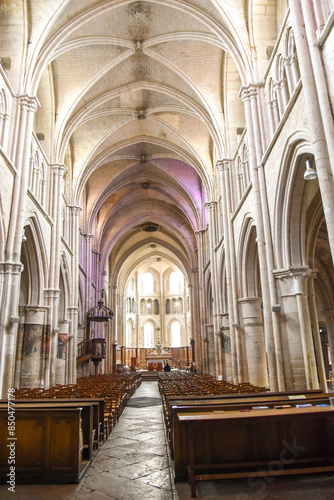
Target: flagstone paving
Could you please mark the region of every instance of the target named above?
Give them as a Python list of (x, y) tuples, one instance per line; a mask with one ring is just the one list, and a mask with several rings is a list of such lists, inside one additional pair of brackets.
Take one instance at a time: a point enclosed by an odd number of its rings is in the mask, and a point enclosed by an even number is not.
[[(190, 500), (190, 486), (186, 483), (174, 483), (171, 460), (165, 434), (161, 400), (156, 381), (142, 383), (134, 394), (109, 438), (96, 454), (79, 485), (39, 485), (17, 486), (15, 494), (9, 492), (5, 485), (0, 486), (0, 499), (5, 500), (11, 499), (18, 500), (40, 499), (51, 500)], [(216, 500), (330, 500), (334, 497), (334, 475), (326, 475), (302, 476), (278, 478), (263, 478), (216, 481), (203, 481), (197, 483), (197, 499)]]

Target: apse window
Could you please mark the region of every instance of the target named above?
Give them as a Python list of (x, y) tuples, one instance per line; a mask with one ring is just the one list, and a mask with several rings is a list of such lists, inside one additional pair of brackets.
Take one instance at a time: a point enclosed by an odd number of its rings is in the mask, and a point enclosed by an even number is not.
[(153, 348), (153, 338), (154, 328), (152, 323), (151, 322), (147, 322), (144, 326), (144, 347), (147, 348)]
[(177, 321), (173, 321), (171, 325), (171, 346), (174, 347), (181, 347), (181, 330), (180, 323)]
[(153, 293), (153, 275), (150, 273), (145, 273), (143, 276), (143, 293), (145, 294), (149, 294)]
[(169, 281), (170, 283), (169, 290), (171, 294), (179, 293), (180, 289), (180, 282), (178, 274), (176, 272), (172, 272), (170, 275)]

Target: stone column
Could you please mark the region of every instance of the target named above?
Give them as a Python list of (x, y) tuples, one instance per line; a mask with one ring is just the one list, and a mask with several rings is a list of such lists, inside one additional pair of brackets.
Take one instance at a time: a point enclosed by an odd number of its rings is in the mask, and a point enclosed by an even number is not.
[(268, 386), (269, 382), (268, 377), (266, 357), (264, 336), (263, 331), (263, 324), (261, 307), (262, 299), (259, 297), (246, 297), (238, 300), (241, 305), (245, 333), (246, 345), (245, 351), (246, 351), (248, 374), (249, 382), (254, 385), (263, 386)]
[(228, 171), (229, 169), (229, 160), (217, 161), (217, 167), (219, 171), (220, 179), (220, 185), (222, 197), (222, 208), (224, 232), (225, 265), (226, 269), (226, 282), (228, 298), (228, 310), (229, 328), (231, 352), (232, 372), (232, 377), (233, 383), (238, 383), (243, 381), (242, 364), (242, 357), (239, 327), (238, 305), (237, 301), (236, 278), (236, 267), (233, 229), (231, 219), (231, 203), (229, 193), (230, 188)]
[(334, 310), (332, 309), (330, 310), (326, 310), (322, 311), (326, 321), (327, 332), (329, 345), (330, 354), (332, 366), (332, 369), (334, 369)]
[(26, 214), (26, 202), (29, 174), (30, 149), (31, 145), (33, 119), (39, 103), (37, 98), (24, 95), (18, 98), (19, 107), (15, 138), (13, 142), (13, 151), (15, 151), (14, 162), (16, 168), (11, 207), (11, 215), (8, 228), (5, 252), (5, 260), (0, 267), (0, 271), (3, 275), (2, 279), (3, 289), (6, 293), (1, 293), (0, 317), (0, 397), (6, 397), (8, 388), (13, 387), (14, 381), (15, 357), (18, 327), (20, 319), (18, 315), (20, 283), (21, 272), (23, 268), (20, 262), (22, 235)]
[[(272, 319), (271, 312), (271, 301), (266, 250), (266, 244), (270, 246), (272, 241), (266, 241), (263, 214), (263, 204), (265, 196), (264, 189), (260, 190), (260, 185), (258, 173), (258, 166), (263, 153), (262, 140), (259, 129), (259, 125), (257, 99), (257, 89), (253, 84), (246, 88), (242, 88), (241, 96), (245, 106), (249, 152), (249, 163), (252, 183), (252, 187), (254, 214), (256, 223), (257, 243), (261, 282), (265, 339), (270, 381), (270, 388), (273, 392), (278, 390), (277, 370)], [(269, 271), (271, 273), (272, 267)]]
[(59, 300), (60, 289), (53, 289), (49, 288), (44, 290), (44, 295), (46, 304), (48, 307), (48, 313), (47, 324), (50, 334), (50, 343), (49, 358), (45, 365), (45, 373), (44, 377), (45, 381), (45, 388), (49, 388), (55, 385), (57, 348), (59, 328), (58, 327), (58, 312), (57, 307)]
[(206, 338), (205, 325), (205, 320), (206, 316), (205, 309), (204, 281), (204, 261), (203, 242), (204, 230), (196, 231), (195, 234), (197, 238), (197, 249), (198, 271), (199, 297), (199, 310), (200, 322), (199, 326), (200, 330), (200, 340), (202, 356), (201, 357), (202, 361), (202, 365), (197, 365), (197, 369), (205, 373), (208, 373), (207, 356), (206, 358), (205, 351), (204, 338)]
[(191, 302), (191, 320), (192, 324), (191, 331), (192, 331), (191, 336), (194, 342), (194, 354), (196, 361), (196, 368), (201, 371), (202, 363), (202, 338), (200, 325), (201, 321), (199, 299), (199, 283), (198, 268), (196, 268), (191, 270), (191, 276), (192, 282), (189, 286)]
[(112, 345), (112, 373), (116, 373), (117, 371), (117, 362), (116, 364), (117, 358), (117, 342), (115, 341)]
[(68, 359), (68, 384), (75, 384), (77, 379), (77, 372), (76, 368), (77, 356), (77, 345), (78, 325), (79, 307), (68, 307), (68, 316), (70, 321), (69, 325), (68, 344), (68, 353), (67, 351)]
[(20, 373), (20, 387), (45, 387), (45, 383), (43, 369), (45, 360), (48, 358), (49, 350), (49, 338), (47, 330), (45, 328), (47, 311), (47, 307), (35, 305), (36, 306), (24, 306), (25, 315), (23, 329), (21, 368)]
[(19, 313), (20, 321), (18, 329), (18, 333), (16, 347), (16, 357), (15, 370), (14, 387), (19, 389), (20, 385), (21, 375), (22, 360), (23, 348), (24, 326), (26, 317), (25, 316), (25, 307), (20, 305), (19, 309)]
[(56, 371), (55, 376), (55, 384), (69, 384), (69, 363), (71, 359), (71, 346), (69, 340), (69, 333), (70, 321), (71, 320), (67, 319), (63, 321), (59, 321), (59, 328), (56, 359), (55, 368)]
[[(16, 346), (20, 317), (13, 310), (11, 306), (12, 303), (18, 306), (19, 300), (20, 282), (23, 265), (19, 263), (7, 262), (0, 262), (0, 273), (3, 278), (3, 290), (6, 292), (2, 294), (2, 306), (0, 310), (0, 316), (1, 320), (0, 327), (1, 336), (0, 363), (0, 385), (2, 398), (7, 398), (7, 394), (8, 388), (12, 388), (14, 383), (15, 377), (14, 368), (15, 370), (15, 360)], [(11, 294), (9, 296), (8, 288)]]
[(308, 302), (310, 311), (311, 325), (313, 333), (314, 346), (318, 371), (320, 385), (323, 392), (327, 392), (328, 388), (327, 387), (326, 375), (323, 355), (321, 337), (320, 338), (319, 324), (314, 286), (314, 280), (316, 277), (317, 273), (314, 271), (309, 273), (308, 286)]
[(291, 62), (292, 60), (292, 56), (290, 55), (287, 57), (283, 58), (283, 64), (284, 66), (287, 79), (287, 85), (291, 93), (293, 92), (297, 84), (293, 75)]
[(283, 114), (285, 109), (284, 105), (283, 96), (282, 97), (280, 82), (278, 81), (279, 82), (275, 82), (273, 86), (275, 90), (277, 98), (277, 101), (279, 113), (280, 118), (281, 118)]
[(277, 127), (277, 122), (275, 118), (274, 111), (273, 106), (274, 108), (273, 101), (269, 101), (267, 102), (268, 114), (269, 124), (270, 128), (270, 132), (271, 136), (273, 136)]
[(334, 161), (334, 134), (333, 119), (330, 107), (327, 87), (320, 52), (316, 42), (311, 7), (309, 1), (290, 0), (291, 18), (294, 31), (298, 57), (303, 86), (310, 133), (314, 150), (314, 155), (327, 229), (333, 264), (334, 262), (334, 187), (333, 183)]
[(111, 310), (114, 312), (113, 327), (112, 342), (114, 343), (115, 342), (121, 344), (121, 340), (118, 336), (117, 322), (118, 308), (118, 289), (117, 285), (112, 285)]
[[(312, 4), (317, 3), (310, 0), (299, 1), (303, 15), (309, 55), (312, 63), (308, 70), (312, 69), (317, 97), (316, 103), (314, 103), (322, 118), (323, 128), (330, 160), (332, 172), (334, 173), (334, 123), (328, 87), (328, 82), (325, 74), (324, 65), (321, 49), (317, 42), (316, 33), (317, 27), (315, 21)], [(300, 63), (301, 71), (305, 69), (303, 65), (305, 61), (303, 58)], [(293, 14), (297, 11), (291, 7), (292, 18), (294, 19)], [(304, 76), (302, 73), (303, 81), (304, 88)], [(301, 41), (299, 38), (299, 48)], [(297, 0), (293, 0), (293, 4)]]
[(280, 284), (282, 291), (281, 297), (284, 322), (284, 329), (285, 337), (283, 357), (285, 364), (285, 372), (291, 371), (291, 375), (286, 377), (286, 382), (287, 390), (317, 389), (319, 386), (311, 324), (310, 313), (308, 302), (308, 281), (310, 274), (307, 266), (302, 266), (298, 267), (290, 267), (285, 270), (274, 271), (276, 278), (280, 280)]
[(26, 215), (26, 200), (29, 176), (30, 156), (30, 152), (32, 136), (32, 130), (34, 115), (38, 109), (39, 103), (36, 97), (31, 97), (24, 95), (19, 98), (19, 104), (20, 110), (18, 134), (16, 139), (15, 164), (17, 171), (14, 182), (11, 210), (11, 215), (9, 224), (5, 254), (6, 261), (10, 261), (19, 262), (20, 258), (22, 239), (22, 232)]
[(317, 29), (323, 30), (322, 29), (326, 22), (328, 16), (331, 10), (328, 0), (313, 0), (313, 4), (315, 17), (317, 25)]
[(215, 247), (217, 242), (216, 237), (216, 212), (217, 202), (212, 201), (205, 204), (206, 207), (209, 213), (209, 230), (210, 252), (210, 257), (211, 279), (212, 285), (213, 307), (213, 336), (215, 359), (215, 376), (221, 375), (222, 371), (221, 360), (221, 345), (220, 336), (219, 313), (219, 297), (217, 279), (218, 279), (217, 272), (217, 267)]
[(52, 186), (52, 201), (51, 212), (54, 223), (51, 230), (50, 260), (49, 267), (49, 286), (47, 292), (50, 292), (49, 297), (49, 303), (50, 309), (49, 313), (51, 333), (50, 360), (50, 385), (53, 386), (55, 384), (58, 337), (59, 330), (58, 323), (58, 307), (60, 290), (59, 289), (60, 257), (60, 253), (62, 230), (63, 184), (63, 177), (66, 172), (66, 167), (62, 164), (51, 165), (53, 171)]
[(8, 125), (10, 117), (7, 113), (0, 113), (0, 144), (4, 150), (5, 151), (7, 151), (7, 135)]
[(232, 358), (231, 339), (229, 323), (229, 314), (221, 314), (221, 324), (222, 322), (221, 331), (222, 344), (223, 368), (223, 380), (233, 382), (233, 378), (232, 376), (233, 372), (232, 365)]
[(69, 350), (68, 354), (69, 358), (68, 367), (69, 372), (68, 375), (68, 379), (71, 384), (76, 383), (77, 375), (76, 365), (77, 361), (78, 328), (79, 314), (79, 232), (79, 217), (82, 209), (78, 206), (73, 205), (69, 207), (71, 216), (70, 219), (71, 228), (70, 232), (71, 240), (71, 247), (73, 254), (71, 262), (71, 278), (72, 292), (70, 296), (70, 301), (68, 311), (69, 319), (71, 320), (68, 339)]
[(205, 349), (208, 369), (208, 373), (211, 375), (216, 376), (216, 348), (214, 334), (214, 326), (212, 325), (207, 324), (205, 327), (206, 331), (206, 336), (204, 340), (205, 344)]
[[(95, 236), (91, 234), (84, 234), (86, 248), (85, 249), (83, 266), (87, 274), (85, 284), (85, 310), (87, 311), (95, 305), (91, 301), (91, 287), (92, 275), (91, 277), (92, 269), (92, 242)], [(86, 332), (86, 339), (87, 337), (89, 332)]]

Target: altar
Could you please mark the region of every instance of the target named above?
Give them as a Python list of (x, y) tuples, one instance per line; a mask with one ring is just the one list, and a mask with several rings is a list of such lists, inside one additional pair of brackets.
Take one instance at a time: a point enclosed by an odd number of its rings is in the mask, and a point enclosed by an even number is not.
[(147, 367), (148, 371), (162, 371), (164, 365), (163, 360), (159, 359), (160, 360), (147, 360)]
[(158, 341), (155, 347), (151, 349), (147, 349), (146, 354), (146, 362), (148, 371), (162, 371), (167, 362), (171, 363), (172, 358), (172, 354), (171, 349), (163, 348), (162, 344)]

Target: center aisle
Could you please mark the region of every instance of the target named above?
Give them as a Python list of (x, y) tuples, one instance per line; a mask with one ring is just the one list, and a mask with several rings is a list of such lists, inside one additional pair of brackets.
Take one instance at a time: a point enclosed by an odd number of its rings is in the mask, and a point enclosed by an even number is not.
[(168, 451), (166, 443), (161, 399), (158, 388), (158, 382), (143, 382), (129, 401), (119, 421), (107, 441), (98, 452), (94, 458), (91, 465), (76, 492), (75, 500), (93, 499), (102, 500), (179, 500), (178, 495), (173, 484)]
[[(166, 440), (161, 399), (156, 381), (146, 381), (141, 384), (126, 406), (119, 421), (106, 442), (97, 453), (81, 483), (76, 488), (74, 494), (51, 496), (49, 490), (47, 496), (38, 498), (65, 500), (191, 500), (190, 487), (186, 482), (174, 485), (169, 450)], [(330, 474), (318, 475), (257, 478), (198, 482), (196, 486), (197, 500), (316, 500), (332, 500), (334, 488), (334, 476)], [(25, 500), (26, 496), (18, 498)]]

